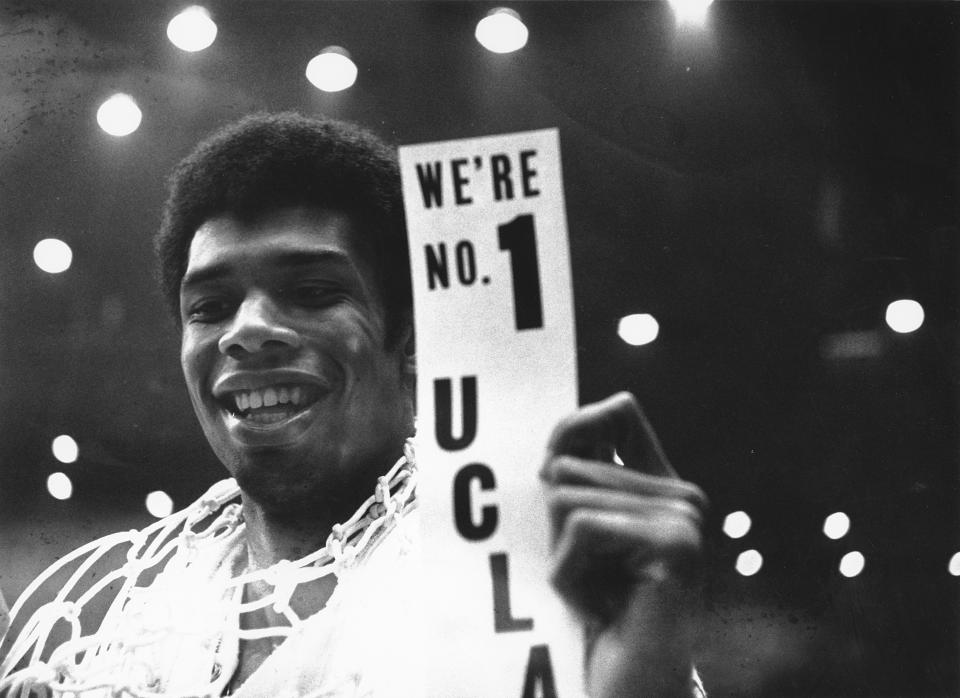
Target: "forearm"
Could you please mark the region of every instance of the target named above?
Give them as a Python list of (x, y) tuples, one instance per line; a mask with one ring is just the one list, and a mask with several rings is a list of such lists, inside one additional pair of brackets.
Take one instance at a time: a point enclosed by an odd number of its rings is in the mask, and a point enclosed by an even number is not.
[(702, 696), (702, 687), (695, 672), (692, 652), (697, 614), (690, 609), (697, 604), (690, 595), (668, 584), (654, 584), (639, 589), (618, 622), (596, 633), (588, 632), (587, 657), (587, 684), (591, 698), (689, 698)]

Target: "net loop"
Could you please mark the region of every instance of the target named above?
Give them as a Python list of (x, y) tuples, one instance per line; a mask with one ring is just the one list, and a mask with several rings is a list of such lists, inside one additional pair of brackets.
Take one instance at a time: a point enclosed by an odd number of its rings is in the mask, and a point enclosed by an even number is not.
[[(71, 563), (78, 566), (53, 600), (39, 607), (25, 623), (0, 664), (0, 695), (25, 696), (33, 692), (58, 696), (98, 691), (103, 695), (144, 698), (221, 696), (226, 680), (221, 662), (233, 660), (219, 652), (220, 646), (235, 646), (240, 639), (287, 635), (303, 621), (289, 605), (298, 585), (342, 572), (358, 563), (384, 533), (401, 524), (404, 513), (415, 505), (416, 469), (412, 441), (405, 442), (403, 455), (377, 483), (373, 494), (344, 522), (333, 525), (324, 546), (295, 561), (284, 560), (264, 570), (249, 570), (237, 576), (191, 572), (198, 566), (202, 571), (213, 550), (226, 551), (237, 542), (228, 538), (245, 526), (237, 487), (233, 479), (218, 482), (193, 504), (142, 529), (110, 535), (81, 547), (60, 559), (30, 585), (11, 610), (11, 625), (40, 586)], [(152, 657), (169, 649), (172, 641), (211, 656), (210, 665), (189, 686), (179, 685), (175, 694), (164, 688), (164, 672), (154, 666)], [(85, 604), (109, 588), (115, 593), (96, 633), (83, 636), (81, 624)], [(124, 545), (124, 564), (107, 572), (81, 593), (76, 589), (97, 562)], [(254, 630), (241, 630), (236, 617), (270, 605), (280, 617), (278, 624)], [(41, 658), (54, 626), (62, 620), (70, 624), (70, 639), (53, 649), (46, 661)], [(244, 586), (265, 581), (273, 590), (253, 602), (243, 602)], [(149, 586), (136, 586), (147, 571), (157, 572)], [(188, 607), (183, 604), (197, 592), (203, 592)]]

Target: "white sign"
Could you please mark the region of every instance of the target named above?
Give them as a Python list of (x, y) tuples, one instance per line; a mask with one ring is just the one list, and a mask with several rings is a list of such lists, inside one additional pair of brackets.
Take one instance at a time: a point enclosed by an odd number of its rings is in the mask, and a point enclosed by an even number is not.
[(427, 696), (547, 698), (583, 696), (581, 633), (548, 583), (549, 530), (539, 473), (550, 432), (560, 418), (577, 407), (576, 352), (568, 244), (558, 136), (556, 129), (403, 147), (400, 156), (413, 276), (418, 375), (418, 428), (419, 498), (423, 521), (426, 597), (430, 602), (425, 651)]

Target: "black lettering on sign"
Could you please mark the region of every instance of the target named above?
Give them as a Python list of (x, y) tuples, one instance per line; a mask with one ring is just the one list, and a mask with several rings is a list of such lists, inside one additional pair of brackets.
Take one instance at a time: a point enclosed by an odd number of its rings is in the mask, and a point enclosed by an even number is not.
[(464, 193), (464, 188), (469, 182), (469, 178), (463, 175), (461, 171), (462, 167), (468, 164), (468, 159), (464, 158), (459, 158), (451, 161), (453, 177), (455, 200), (458, 205), (468, 204), (472, 203), (472, 198), (468, 196)]
[(543, 327), (543, 313), (538, 260), (533, 216), (529, 213), (518, 216), (509, 222), (498, 226), (499, 249), (510, 251), (516, 328), (518, 331)]
[(477, 376), (463, 376), (461, 380), (461, 423), (460, 436), (453, 436), (453, 413), (452, 380), (447, 378), (434, 379), (435, 436), (440, 447), (447, 451), (454, 451), (466, 449), (475, 439), (477, 432)]
[(509, 200), (513, 198), (513, 184), (510, 177), (511, 165), (509, 158), (506, 154), (496, 154), (491, 157), (492, 172), (494, 191), (494, 197), (497, 202), (505, 198)]
[[(557, 698), (557, 694), (549, 652), (548, 645), (536, 645), (531, 647), (522, 694), (521, 698)], [(540, 692), (535, 691), (539, 684)]]
[(441, 242), (435, 246), (431, 244), (425, 244), (425, 250), (428, 284), (429, 290), (434, 290), (438, 284), (443, 288), (449, 288), (449, 272), (446, 247), (445, 243)]
[(438, 207), (442, 206), (442, 170), (440, 161), (436, 161), (432, 163), (417, 163), (416, 167), (417, 173), (425, 208), (430, 209), (434, 204)]
[(490, 564), (493, 588), (494, 619), (495, 631), (499, 633), (505, 632), (528, 631), (533, 628), (533, 618), (513, 618), (511, 611), (509, 581), (508, 556), (504, 553), (495, 553), (490, 555)]
[(472, 463), (463, 467), (454, 478), (453, 489), (453, 504), (455, 524), (458, 531), (466, 540), (479, 541), (488, 538), (494, 533), (498, 524), (498, 508), (493, 505), (482, 506), (480, 521), (475, 522), (472, 514), (473, 510), (471, 494), (472, 481), (476, 480), (481, 490), (488, 491), (495, 489), (495, 480), (493, 472), (488, 466), (480, 463)]
[(474, 249), (470, 241), (465, 240), (458, 243), (456, 247), (457, 271), (460, 282), (464, 285), (472, 285), (476, 279), (476, 263)]
[(536, 175), (537, 171), (530, 163), (530, 159), (536, 156), (536, 150), (526, 150), (520, 152), (522, 189), (525, 197), (532, 197), (540, 195), (539, 189), (535, 189), (531, 181)]

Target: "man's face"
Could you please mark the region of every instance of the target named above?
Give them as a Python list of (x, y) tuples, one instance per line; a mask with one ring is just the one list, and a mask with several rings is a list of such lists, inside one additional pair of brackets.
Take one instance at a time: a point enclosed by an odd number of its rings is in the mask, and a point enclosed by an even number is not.
[(352, 509), (374, 490), (375, 478), (389, 468), (412, 429), (412, 402), (403, 371), (405, 337), (389, 350), (385, 345), (386, 318), (371, 268), (355, 249), (353, 219), (346, 214), (318, 208), (290, 207), (266, 214), (251, 222), (224, 215), (204, 222), (193, 237), (181, 290), (182, 347), (181, 362), (194, 408), (212, 448), (246, 493), (267, 508), (292, 515), (313, 507)]

